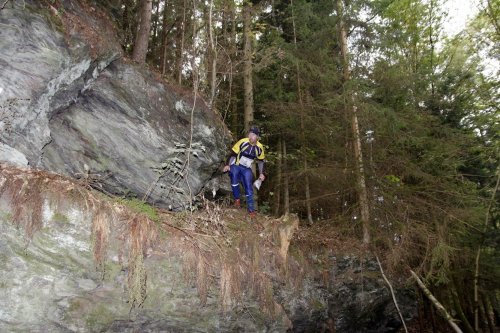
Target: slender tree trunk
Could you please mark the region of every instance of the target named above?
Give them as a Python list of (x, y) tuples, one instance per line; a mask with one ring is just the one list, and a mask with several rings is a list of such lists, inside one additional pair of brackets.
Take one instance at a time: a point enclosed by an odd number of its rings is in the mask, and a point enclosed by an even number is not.
[[(309, 225), (313, 223), (310, 194), (310, 182), (309, 178), (307, 157), (306, 146), (305, 134), (304, 113), (304, 105), (302, 93), (301, 84), (300, 70), (298, 61), (295, 62), (296, 67), (297, 85), (297, 92), (299, 101), (300, 111), (301, 142), (301, 147), (303, 163), (305, 184), (306, 208), (308, 221)], [(297, 50), (297, 39), (295, 21), (295, 13), (294, 9), (293, 0), (291, 0), (292, 16), (293, 38), (295, 50)]]
[(483, 292), (481, 292), (481, 298), (483, 307), (487, 322), (489, 331), (490, 333), (494, 333), (495, 331), (494, 325), (490, 313), (490, 308), (489, 306), (487, 297), (485, 296)]
[(167, 0), (165, 0), (164, 5), (163, 13), (162, 28), (162, 41), (161, 62), (161, 72), (163, 76), (165, 75), (166, 71), (167, 58), (167, 54), (168, 48), (167, 49), (168, 41), (168, 34), (167, 30), (168, 16), (168, 5)]
[(290, 214), (290, 210), (289, 189), (288, 169), (287, 165), (288, 161), (287, 160), (287, 155), (286, 140), (282, 140), (283, 156), (283, 190), (284, 198), (283, 202), (284, 206), (284, 215), (288, 215)]
[(142, 5), (140, 11), (140, 19), (138, 25), (136, 37), (133, 52), (132, 59), (138, 63), (145, 63), (147, 53), (148, 49), (150, 30), (151, 26), (152, 4), (152, 0), (142, 0)]
[(432, 331), (433, 333), (437, 333), (437, 325), (435, 311), (434, 307), (431, 305), (433, 305), (430, 301), (429, 304), (429, 309), (431, 320), (432, 327)]
[(488, 332), (488, 327), (486, 317), (486, 315), (484, 311), (484, 307), (480, 303), (479, 309), (480, 323), (481, 331), (485, 333)]
[(417, 307), (418, 313), (418, 320), (419, 330), (420, 332), (424, 332), (424, 326), (423, 322), (424, 318), (428, 318), (425, 316), (426, 310), (425, 301), (422, 294), (421, 289), (417, 288), (416, 292), (418, 295)]
[(236, 99), (232, 101), (232, 106), (231, 117), (232, 115), (231, 122), (231, 127), (233, 131), (233, 132), (238, 133), (240, 129), (240, 114), (237, 102), (237, 100)]
[(466, 333), (472, 333), (476, 332), (474, 330), (470, 324), (464, 312), (462, 307), (457, 293), (455, 289), (452, 285), (451, 290), (452, 288), (451, 293), (453, 304), (459, 319), (460, 319), (462, 323), (462, 327), (464, 327)]
[(237, 41), (237, 25), (236, 10), (236, 6), (234, 2), (231, 2), (231, 10), (230, 14), (231, 24), (231, 41), (230, 46), (231, 44), (231, 50), (230, 54), (236, 58), (238, 54)]
[(182, 84), (182, 79), (183, 59), (185, 38), (186, 22), (187, 0), (183, 0), (182, 19), (180, 25), (180, 32), (178, 35), (178, 42), (176, 46), (178, 48), (177, 57), (177, 66), (176, 74), (178, 86)]
[(252, 18), (252, 3), (248, 0), (243, 0), (243, 26), (244, 42), (243, 59), (244, 57), (243, 66), (244, 94), (244, 129), (247, 133), (254, 119), (253, 83), (253, 75), (252, 52), (253, 47)]
[(214, 1), (210, 0), (208, 18), (209, 45), (209, 49), (210, 71), (209, 70), (210, 76), (209, 80), (210, 86), (210, 92), (209, 101), (208, 105), (210, 109), (213, 109), (213, 105), (215, 100), (216, 92), (216, 87), (217, 83), (216, 81), (217, 75), (216, 77), (217, 71), (217, 59), (218, 57), (216, 43), (217, 43), (216, 39), (214, 35), (213, 21), (213, 11)]
[(434, 71), (434, 58), (435, 42), (433, 34), (434, 8), (434, 4), (435, 6), (434, 0), (431, 0), (430, 2), (429, 33), (429, 41), (431, 48), (430, 60), (431, 74), (432, 76), (430, 81), (431, 87), (431, 92), (432, 100), (434, 101), (435, 94)]
[(158, 43), (158, 31), (160, 15), (159, 10), (160, 4), (160, 0), (156, 0), (154, 4), (155, 9), (155, 13), (154, 20), (152, 24), (153, 28), (153, 32), (152, 37), (153, 35), (151, 50), (152, 48), (151, 53), (153, 55), (155, 66), (158, 60), (157, 56), (158, 56), (157, 52), (158, 44), (162, 45), (160, 44), (162, 43)]
[(123, 3), (124, 8), (122, 18), (122, 29), (124, 32), (124, 36), (123, 45), (127, 50), (128, 51), (129, 50), (129, 46), (133, 41), (133, 33), (131, 27), (131, 19), (133, 8), (133, 1), (131, 0), (124, 0)]
[(480, 277), (479, 271), (480, 257), (482, 244), (484, 240), (484, 234), (486, 233), (490, 218), (490, 214), (492, 206), (496, 199), (496, 194), (498, 190), (500, 182), (500, 166), (498, 166), (496, 173), (497, 178), (495, 186), (490, 200), (486, 212), (485, 221), (483, 227), (483, 237), (477, 251), (476, 256), (475, 263), (474, 286), (474, 328), (477, 332), (479, 327), (478, 325), (479, 319), (478, 313), (479, 307), (478, 288), (479, 290), (479, 275)]
[(274, 206), (273, 215), (275, 216), (279, 216), (281, 199), (282, 179), (282, 141), (280, 136), (278, 143), (278, 145), (277, 152), (278, 150), (277, 163), (277, 174), (275, 179), (274, 194), (275, 192), (274, 202)]
[(350, 80), (350, 74), (349, 55), (347, 45), (347, 33), (343, 17), (343, 0), (337, 0), (337, 11), (339, 18), (341, 52), (343, 63), (343, 71), (344, 87), (346, 94), (346, 112), (351, 115), (351, 123), (354, 140), (353, 139), (355, 167), (357, 182), (357, 191), (361, 214), (361, 219), (363, 226), (363, 244), (370, 244), (369, 222), (370, 223), (368, 199), (367, 189), (365, 180), (363, 159), (361, 143), (360, 133), (357, 115), (357, 107), (355, 106), (354, 99), (351, 89), (349, 86)]

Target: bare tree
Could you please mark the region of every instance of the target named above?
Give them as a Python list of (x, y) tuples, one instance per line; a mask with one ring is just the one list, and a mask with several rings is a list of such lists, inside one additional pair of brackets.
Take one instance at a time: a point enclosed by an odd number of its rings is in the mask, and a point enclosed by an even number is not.
[(243, 67), (244, 90), (244, 128), (246, 133), (250, 128), (250, 126), (254, 119), (253, 83), (253, 65), (252, 61), (253, 47), (252, 18), (252, 4), (250, 0), (245, 0), (243, 3), (243, 22), (244, 44), (243, 56), (244, 60), (243, 62), (244, 68)]
[(344, 14), (343, 0), (337, 0), (337, 12), (339, 19), (340, 41), (341, 51), (343, 66), (343, 75), (345, 95), (345, 109), (347, 114), (350, 115), (353, 137), (353, 141), (355, 161), (355, 166), (357, 185), (357, 192), (361, 215), (361, 219), (363, 226), (363, 242), (366, 244), (370, 244), (369, 222), (370, 221), (367, 189), (365, 179), (363, 158), (357, 112), (357, 107), (355, 103), (353, 94), (349, 86), (351, 72), (350, 69), (347, 36), (347, 32), (343, 16)]

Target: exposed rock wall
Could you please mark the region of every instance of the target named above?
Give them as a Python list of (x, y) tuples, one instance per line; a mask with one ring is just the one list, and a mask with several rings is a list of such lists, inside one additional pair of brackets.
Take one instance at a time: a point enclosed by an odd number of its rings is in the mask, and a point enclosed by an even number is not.
[[(271, 259), (274, 252), (278, 258), (278, 247), (265, 240), (272, 235), (273, 228), (263, 232), (264, 238), (257, 236), (253, 228), (244, 222), (244, 212), (219, 213), (213, 215), (207, 211), (192, 216), (193, 222), (184, 213), (155, 213), (149, 208), (132, 201), (124, 203), (89, 190), (70, 179), (66, 179), (53, 174), (4, 167), (0, 174), (0, 332), (253, 332), (267, 330), (285, 332), (289, 320), (279, 304), (275, 304), (269, 276), (277, 276), (281, 273)], [(259, 306), (259, 293), (272, 308), (273, 316), (266, 314), (264, 306)], [(269, 259), (254, 261), (254, 249)], [(235, 231), (228, 229), (229, 219), (233, 219)]]
[[(334, 251), (303, 252), (294, 247), (293, 234), (297, 233), (298, 219), (294, 216), (276, 220), (261, 216), (250, 224), (242, 210), (226, 209), (207, 203), (205, 210), (195, 214), (156, 212), (138, 200), (123, 202), (89, 190), (83, 184), (54, 174), (6, 167), (0, 164), (0, 289), (0, 331), (91, 332), (283, 332), (397, 332), (401, 324), (388, 290), (380, 274), (375, 260), (352, 255), (334, 255)], [(415, 316), (415, 299), (409, 291), (396, 288), (396, 295), (403, 314), (408, 320)]]
[[(112, 193), (147, 198), (149, 202), (174, 209), (182, 209), (188, 204), (190, 196), (198, 194), (207, 183), (212, 180), (225, 155), (230, 136), (218, 115), (208, 109), (201, 97), (194, 101), (190, 93), (168, 84), (158, 78), (156, 74), (144, 68), (125, 61), (114, 29), (107, 17), (97, 9), (84, 2), (67, 0), (57, 9), (47, 3), (26, 1), (25, 5), (17, 1), (10, 2), (0, 13), (0, 145), (0, 161), (40, 168), (79, 178), (88, 178), (90, 184)], [(193, 112), (193, 135), (191, 155), (187, 164), (191, 130), (191, 112)]]

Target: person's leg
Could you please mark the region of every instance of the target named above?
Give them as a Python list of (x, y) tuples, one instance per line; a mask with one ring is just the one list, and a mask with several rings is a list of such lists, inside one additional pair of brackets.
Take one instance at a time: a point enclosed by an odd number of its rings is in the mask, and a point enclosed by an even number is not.
[(230, 166), (229, 176), (230, 176), (231, 185), (233, 196), (235, 200), (239, 200), (240, 198), (240, 180), (241, 176), (240, 167), (234, 164)]
[(249, 168), (241, 168), (242, 169), (241, 171), (243, 179), (243, 183), (245, 191), (246, 198), (247, 204), (247, 208), (249, 212), (253, 212), (254, 210), (253, 186), (253, 174), (251, 169)]

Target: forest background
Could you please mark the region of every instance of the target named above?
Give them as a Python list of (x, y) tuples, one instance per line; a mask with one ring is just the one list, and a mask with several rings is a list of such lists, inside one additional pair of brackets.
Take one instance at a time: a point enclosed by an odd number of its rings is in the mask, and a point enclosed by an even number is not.
[(123, 48), (131, 59), (160, 73), (163, 78), (192, 90), (220, 115), (236, 139), (245, 136), (249, 126), (255, 124), (261, 127), (263, 144), (267, 147), (267, 179), (259, 193), (259, 211), (275, 215), (297, 213), (305, 224), (332, 227), (340, 234), (356, 238), (375, 251), (388, 254), (386, 262), (392, 273), (408, 275), (408, 267), (418, 272), (445, 306), (458, 318), (464, 331), (493, 331), (496, 322), (500, 322), (498, 298), (500, 275), (499, 255), (500, 225), (498, 205), (500, 129), (499, 120), (500, 0), (481, 0), (475, 4), (476, 13), (463, 30), (451, 36), (445, 33), (446, 5), (442, 0), (204, 0), (115, 0), (94, 2), (109, 13), (120, 33)]

